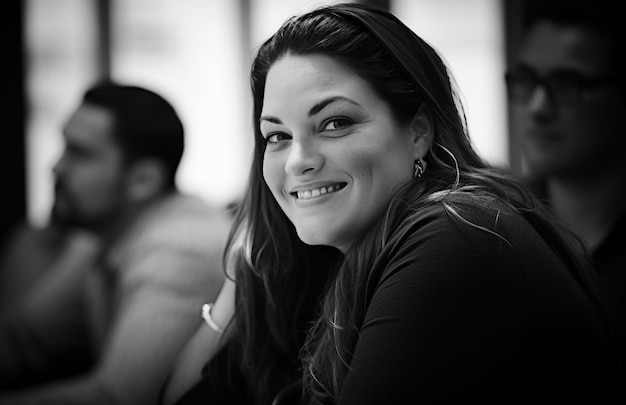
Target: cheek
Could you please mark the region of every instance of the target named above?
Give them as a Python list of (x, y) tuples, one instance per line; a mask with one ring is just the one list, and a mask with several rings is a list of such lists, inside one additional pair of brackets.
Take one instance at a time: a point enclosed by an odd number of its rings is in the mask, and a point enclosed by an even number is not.
[(393, 153), (364, 153), (348, 157), (343, 160), (350, 169), (356, 179), (363, 180), (367, 180), (375, 187), (381, 187), (388, 188), (396, 184), (410, 179), (412, 175), (413, 162), (411, 157), (404, 154), (403, 151), (396, 151)]
[(390, 125), (379, 129), (374, 133), (365, 138), (361, 145), (351, 145), (340, 158), (347, 165), (349, 164), (354, 173), (363, 176), (371, 176), (374, 183), (403, 181), (412, 175), (413, 159), (413, 149), (409, 137), (405, 135), (403, 131)]
[(123, 186), (125, 177), (124, 173), (110, 166), (104, 165), (91, 165), (76, 173), (74, 187), (75, 191), (80, 193), (85, 200), (91, 201), (95, 204), (99, 204), (97, 200), (105, 201), (113, 200), (124, 195), (125, 191)]
[(94, 179), (93, 182), (81, 188), (77, 194), (77, 198), (84, 211), (95, 213), (100, 212), (113, 205), (113, 203), (117, 198), (121, 198), (123, 191), (113, 185), (109, 181), (105, 182), (100, 179)]
[(267, 185), (273, 193), (275, 197), (278, 197), (277, 193), (280, 193), (284, 179), (285, 174), (284, 167), (284, 163), (276, 156), (269, 156), (265, 155), (263, 163), (263, 177)]

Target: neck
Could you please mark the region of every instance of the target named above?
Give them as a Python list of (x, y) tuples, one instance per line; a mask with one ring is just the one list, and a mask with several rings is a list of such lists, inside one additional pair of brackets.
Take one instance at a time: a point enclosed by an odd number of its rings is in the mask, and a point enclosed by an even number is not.
[(573, 231), (581, 238), (592, 251), (599, 245), (610, 230), (612, 225), (625, 210), (626, 187), (623, 187), (626, 170), (612, 170), (602, 173), (596, 173), (588, 176), (568, 177), (552, 177), (547, 180), (547, 191), (554, 213)]
[(149, 206), (154, 204), (160, 197), (155, 197), (150, 199), (134, 203), (125, 207), (123, 210), (113, 217), (102, 223), (103, 225), (93, 230), (99, 236), (105, 247), (111, 246), (115, 241), (129, 229)]

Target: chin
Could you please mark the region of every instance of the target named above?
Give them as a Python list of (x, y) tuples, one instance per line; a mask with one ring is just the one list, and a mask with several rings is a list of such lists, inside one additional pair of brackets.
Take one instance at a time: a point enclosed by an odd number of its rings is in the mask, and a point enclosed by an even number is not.
[(331, 246), (329, 235), (325, 233), (321, 233), (315, 230), (307, 230), (297, 229), (297, 233), (300, 240), (304, 243), (308, 245), (315, 246), (324, 245)]
[(298, 236), (300, 240), (304, 243), (308, 245), (315, 246), (322, 245), (326, 245), (323, 238), (316, 237), (310, 236), (312, 235), (298, 233)]

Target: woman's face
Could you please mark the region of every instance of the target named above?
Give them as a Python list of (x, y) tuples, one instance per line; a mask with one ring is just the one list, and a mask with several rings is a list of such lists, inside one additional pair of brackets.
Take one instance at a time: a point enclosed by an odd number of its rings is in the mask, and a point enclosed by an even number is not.
[(307, 244), (333, 246), (344, 252), (383, 212), (400, 184), (412, 179), (414, 162), (420, 155), (416, 144), (421, 126), (413, 123), (402, 125), (392, 115), (389, 105), (378, 96), (370, 85), (338, 60), (322, 55), (295, 56), (287, 55), (275, 62), (268, 72), (260, 121), (260, 130), (267, 142), (263, 165), (264, 178), (276, 200), (295, 227), (300, 238)]

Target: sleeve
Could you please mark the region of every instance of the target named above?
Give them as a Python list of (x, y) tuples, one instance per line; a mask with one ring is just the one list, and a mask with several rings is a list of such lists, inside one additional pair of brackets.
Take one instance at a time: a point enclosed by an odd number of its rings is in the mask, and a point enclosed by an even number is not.
[[(165, 252), (161, 250), (151, 258), (147, 258), (143, 265), (155, 269), (164, 267), (172, 271), (159, 272), (160, 277), (155, 280), (154, 275), (150, 275), (150, 281), (138, 282), (125, 299), (105, 352), (99, 373), (99, 379), (115, 393), (119, 400), (109, 403), (132, 404), (157, 404), (159, 389), (164, 383), (180, 351), (202, 321), (201, 314), (201, 305), (216, 296), (223, 281), (221, 277), (221, 262), (217, 260), (207, 263), (206, 257), (192, 252)], [(216, 271), (206, 268), (212, 265), (216, 267)]]
[[(79, 379), (60, 382), (8, 398), (0, 398), (0, 403), (7, 405), (30, 404), (101, 405), (127, 404), (131, 405), (154, 404), (158, 402), (158, 394), (179, 352), (201, 322), (201, 306), (206, 300), (216, 297), (223, 282), (221, 255), (227, 232), (216, 232), (211, 240), (198, 240), (185, 247), (182, 235), (177, 235), (175, 243), (154, 245), (136, 255), (120, 275), (116, 316), (107, 335), (106, 343), (97, 366), (89, 375)], [(186, 235), (194, 239), (201, 235)]]
[[(10, 231), (0, 246), (0, 311), (3, 311), (24, 294), (25, 288), (28, 288), (47, 266), (46, 259), (48, 259), (46, 249), (42, 248), (36, 243), (38, 230), (33, 229), (26, 223), (20, 223)], [(32, 254), (37, 248), (37, 255)], [(42, 265), (37, 265), (40, 263), (46, 263)]]
[(0, 321), (0, 389), (7, 390), (33, 385), (51, 378), (59, 378), (82, 370), (88, 366), (90, 361), (88, 339), (83, 309), (84, 305), (82, 289), (85, 274), (92, 269), (97, 250), (93, 241), (78, 235), (69, 240), (66, 248), (38, 280), (20, 300), (11, 311), (4, 312)]
[(515, 253), (494, 235), (470, 226), (465, 226), (444, 215), (438, 215), (427, 219), (391, 259), (385, 269), (367, 310), (340, 398), (339, 404), (357, 404), (404, 403), (408, 397), (415, 403), (430, 403), (457, 399), (464, 402), (473, 397), (480, 398), (487, 381), (491, 381), (503, 364), (509, 361), (508, 354), (514, 352), (525, 332), (519, 317), (525, 316), (520, 310), (527, 300), (524, 277)]

